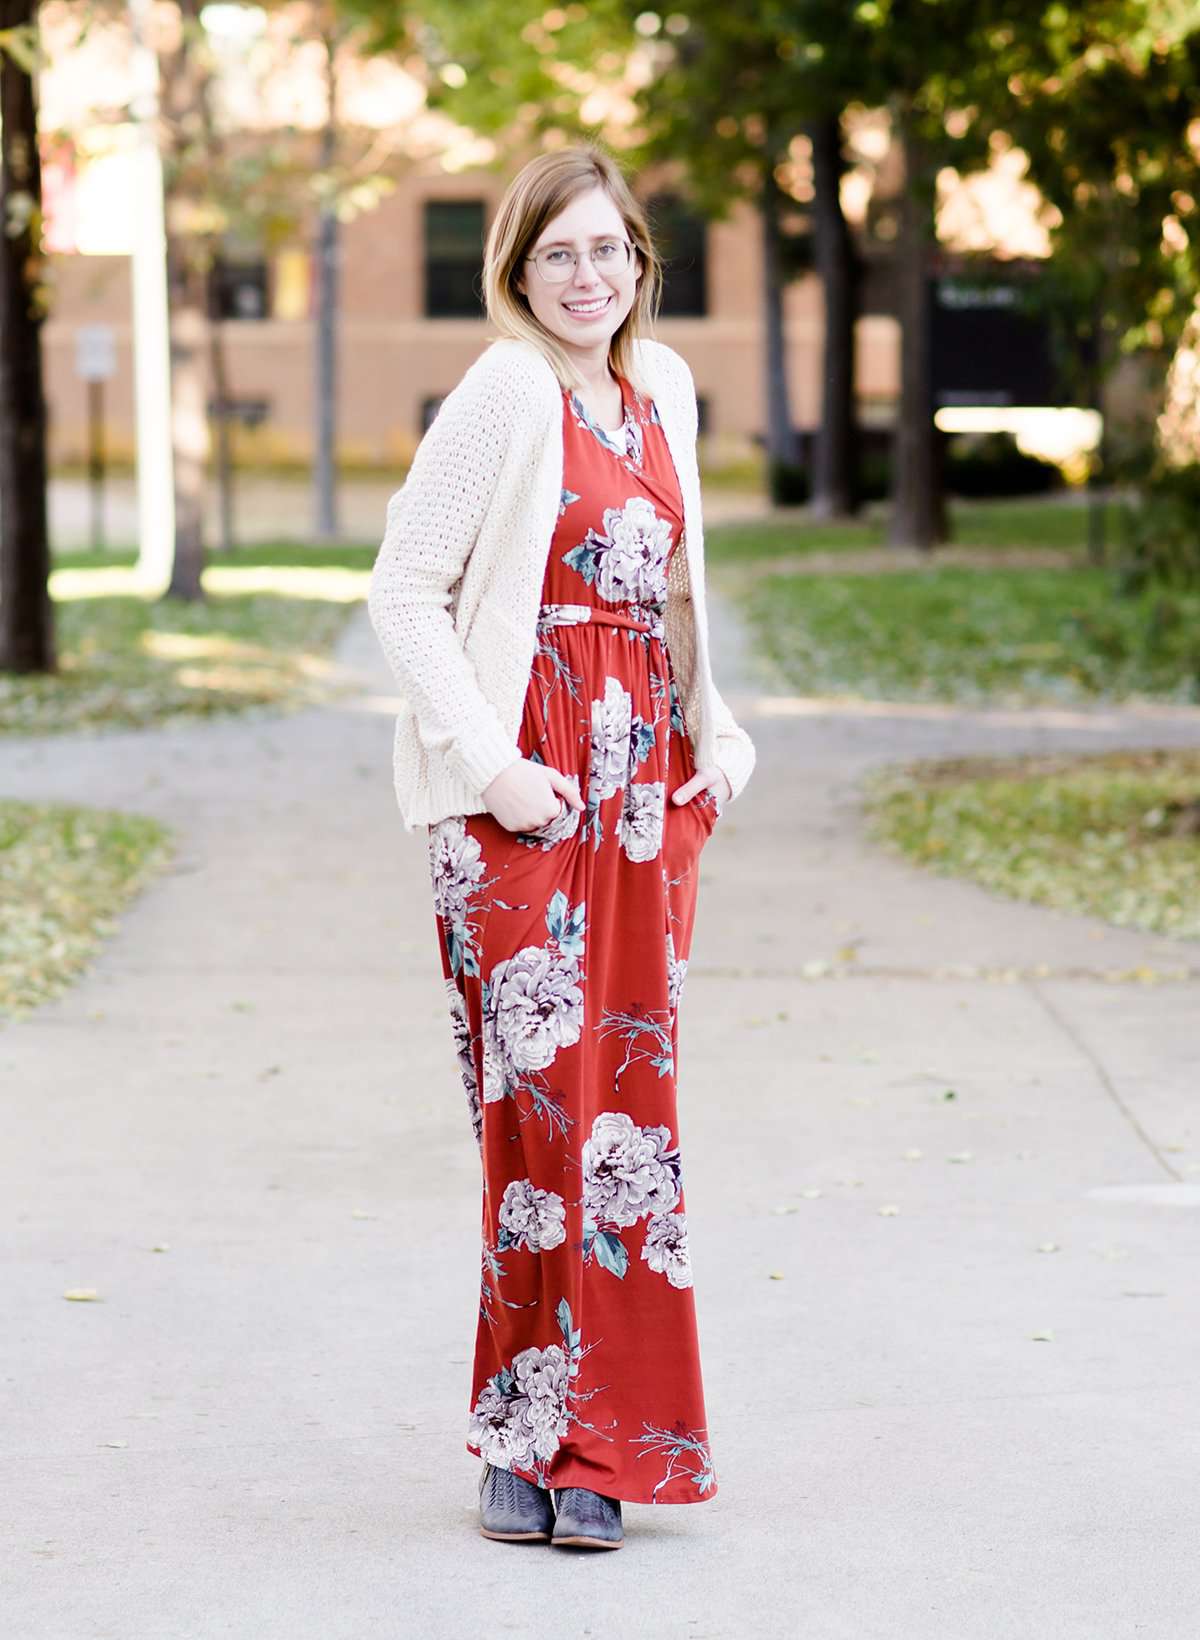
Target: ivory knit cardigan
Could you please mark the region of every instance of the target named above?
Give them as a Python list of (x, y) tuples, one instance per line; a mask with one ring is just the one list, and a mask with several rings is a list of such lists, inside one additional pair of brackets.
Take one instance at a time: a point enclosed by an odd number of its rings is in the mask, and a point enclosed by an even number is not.
[[(536, 625), (547, 558), (560, 508), (563, 462), (561, 387), (546, 357), (529, 341), (504, 338), (492, 342), (445, 398), (418, 447), (406, 480), (387, 503), (385, 532), (368, 587), (369, 617), (404, 697), (394, 733), (394, 785), (405, 829), (410, 831), (453, 814), (486, 812), (482, 792), (499, 772), (522, 757), (517, 739), (537, 641)], [(700, 491), (696, 459), (697, 407), (692, 373), (682, 357), (659, 341), (635, 342), (636, 382), (654, 399), (682, 490), (685, 530), (669, 564), (665, 629), (698, 767), (713, 763), (726, 774), (736, 799), (756, 762), (754, 744), (730, 713), (710, 676)]]

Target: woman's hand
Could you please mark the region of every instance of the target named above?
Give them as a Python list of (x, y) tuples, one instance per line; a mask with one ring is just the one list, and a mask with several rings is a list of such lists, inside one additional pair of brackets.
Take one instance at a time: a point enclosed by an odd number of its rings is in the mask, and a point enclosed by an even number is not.
[(720, 768), (715, 765), (709, 765), (697, 770), (693, 777), (675, 790), (671, 798), (677, 805), (687, 802), (703, 788), (723, 785), (725, 794), (721, 799), (723, 803), (732, 800), (732, 789), (728, 778)]
[(560, 793), (570, 806), (582, 810), (584, 806), (576, 780), (553, 767), (523, 758), (502, 770), (485, 788), (482, 795), (487, 808), (505, 829), (517, 832), (530, 832), (549, 824), (560, 812)]

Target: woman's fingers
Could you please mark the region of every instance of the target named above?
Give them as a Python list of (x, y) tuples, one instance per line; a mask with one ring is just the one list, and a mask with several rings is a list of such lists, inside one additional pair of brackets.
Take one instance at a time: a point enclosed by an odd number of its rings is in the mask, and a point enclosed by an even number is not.
[(580, 811), (585, 807), (579, 791), (577, 779), (564, 773), (558, 769), (547, 766), (545, 771), (550, 779), (553, 789), (565, 797), (569, 805)]
[(728, 801), (732, 794), (732, 789), (725, 773), (715, 765), (710, 765), (696, 771), (692, 778), (677, 788), (672, 795), (672, 800), (679, 805), (689, 801), (703, 789), (718, 784), (718, 796), (721, 790), (726, 794), (719, 799), (723, 802)]

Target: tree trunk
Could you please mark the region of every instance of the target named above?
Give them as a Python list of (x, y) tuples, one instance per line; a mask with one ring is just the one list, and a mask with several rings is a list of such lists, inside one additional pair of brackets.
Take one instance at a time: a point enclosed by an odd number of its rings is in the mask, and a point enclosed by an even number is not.
[(780, 223), (781, 193), (768, 160), (761, 197), (762, 257), (764, 335), (764, 355), (767, 415), (765, 446), (771, 500), (777, 502), (784, 498), (779, 466), (794, 464), (796, 457), (789, 395), (784, 325), (784, 281)]
[(908, 108), (899, 108), (896, 128), (903, 152), (905, 181), (901, 204), (896, 266), (901, 330), (901, 389), (893, 445), (892, 501), (888, 544), (929, 550), (946, 535), (946, 526), (941, 477), (941, 452), (935, 430), (931, 369), (929, 281), (934, 240), (934, 177), (928, 149)]
[[(338, 223), (333, 198), (326, 198), (319, 211), (315, 250), (316, 278), (316, 414), (314, 464), (315, 535), (320, 541), (338, 538), (336, 481), (337, 391)], [(336, 56), (338, 35), (335, 29), (329, 28), (324, 32), (327, 114), (321, 137), (321, 167), (327, 178), (331, 177), (337, 151), (337, 101)]]
[[(41, 176), (37, 132), (37, 102), (33, 80), (8, 51), (0, 48), (0, 406), (0, 669), (20, 673), (57, 671), (53, 612), (48, 585), (50, 566), (47, 514), (46, 410), (43, 386), (40, 331), (45, 288), (41, 281)], [(36, 28), (37, 0), (0, 0), (0, 29)]]
[(857, 315), (857, 260), (841, 204), (840, 181), (845, 168), (840, 114), (835, 112), (815, 122), (811, 129), (814, 179), (814, 234), (816, 266), (824, 297), (823, 393), (813, 468), (811, 511), (818, 518), (850, 517), (857, 508), (856, 479), (854, 326)]

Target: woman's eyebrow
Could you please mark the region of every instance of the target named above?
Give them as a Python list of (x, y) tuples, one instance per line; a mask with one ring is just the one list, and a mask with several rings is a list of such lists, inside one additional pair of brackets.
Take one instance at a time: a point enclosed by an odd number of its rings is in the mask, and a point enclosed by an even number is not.
[[(561, 239), (537, 245), (536, 249), (545, 249), (563, 247), (574, 247), (574, 241)], [(592, 241), (622, 237), (619, 231), (613, 230), (591, 236)]]

